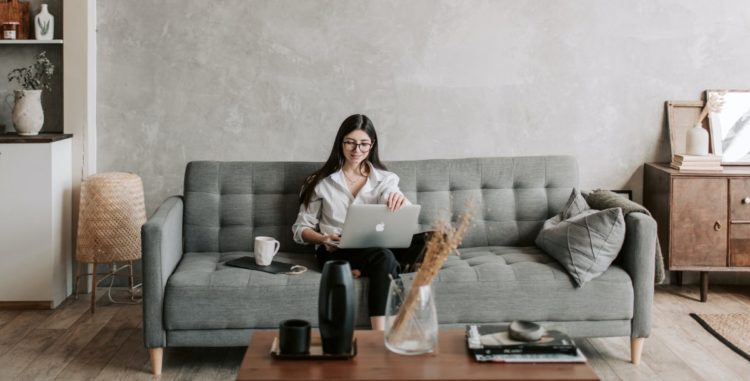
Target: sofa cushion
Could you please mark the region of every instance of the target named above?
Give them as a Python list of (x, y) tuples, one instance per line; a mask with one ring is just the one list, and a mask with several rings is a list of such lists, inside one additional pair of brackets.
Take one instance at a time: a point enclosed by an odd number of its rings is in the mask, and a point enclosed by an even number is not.
[[(320, 273), (312, 255), (279, 252), (273, 260), (289, 263), (300, 264), (308, 267), (308, 271), (298, 275), (273, 274), (223, 265), (226, 261), (247, 255), (253, 255), (249, 252), (194, 252), (185, 253), (182, 260), (166, 284), (164, 308), (165, 324), (166, 329), (224, 329), (255, 328), (277, 328), (280, 321), (288, 319), (299, 318), (317, 322), (317, 305), (320, 277)], [(358, 290), (355, 294), (355, 301), (362, 299)]]
[(610, 320), (631, 319), (633, 315), (633, 292), (631, 278), (621, 267), (612, 266), (600, 277), (591, 281), (593, 287), (577, 288), (565, 270), (553, 259), (536, 247), (486, 247), (461, 250), (461, 256), (451, 256), (443, 266), (434, 285), (440, 324), (470, 322), (484, 323), (503, 322), (519, 319), (535, 321), (553, 321)]
[(592, 209), (586, 210), (566, 220), (561, 220), (558, 215), (546, 221), (535, 242), (537, 246), (544, 250), (559, 262), (569, 273), (579, 287), (604, 272), (614, 260), (622, 247), (626, 233), (624, 217), (620, 208), (613, 208), (601, 211)]
[[(627, 273), (617, 266), (612, 266), (601, 276), (591, 281), (592, 287), (578, 289), (558, 263), (536, 247), (512, 247), (494, 246), (461, 249), (462, 255), (449, 257), (434, 283), (439, 321), (443, 324), (500, 322), (521, 319), (540, 321), (557, 321), (614, 320), (631, 319), (633, 315), (633, 292), (631, 280)], [(307, 319), (317, 326), (317, 306), (320, 275), (311, 255), (280, 253), (275, 259), (291, 263), (299, 263), (310, 267), (310, 271), (296, 276), (271, 274), (224, 266), (222, 262), (248, 253), (186, 253), (167, 285), (164, 307), (166, 329), (214, 329), (277, 328), (280, 321), (293, 318)], [(357, 326), (367, 326), (369, 322), (367, 311), (367, 278), (355, 279), (355, 300), (357, 304)]]

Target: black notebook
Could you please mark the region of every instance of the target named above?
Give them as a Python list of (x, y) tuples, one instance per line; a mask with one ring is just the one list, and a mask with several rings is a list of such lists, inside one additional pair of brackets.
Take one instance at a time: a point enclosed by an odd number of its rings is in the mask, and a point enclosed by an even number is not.
[(228, 266), (243, 268), (253, 270), (261, 271), (274, 274), (283, 274), (291, 272), (294, 265), (286, 263), (274, 261), (269, 266), (261, 266), (256, 264), (254, 257), (248, 256), (237, 258), (223, 263)]

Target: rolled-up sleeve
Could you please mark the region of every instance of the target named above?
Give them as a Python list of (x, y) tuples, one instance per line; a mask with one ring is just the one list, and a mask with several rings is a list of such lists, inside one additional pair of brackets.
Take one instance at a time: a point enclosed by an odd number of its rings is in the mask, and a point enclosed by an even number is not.
[[(381, 185), (383, 189), (382, 189), (378, 203), (382, 204), (386, 203), (390, 194), (394, 192), (403, 194), (399, 187), (399, 177), (395, 174), (391, 173), (386, 177), (384, 178)], [(407, 199), (404, 205), (409, 205), (412, 203)]]
[(295, 222), (292, 227), (294, 241), (299, 244), (304, 245), (309, 244), (303, 240), (302, 233), (304, 230), (309, 228), (314, 230), (318, 230), (318, 225), (320, 216), (322, 201), (316, 194), (306, 208), (303, 203), (300, 205), (300, 209)]

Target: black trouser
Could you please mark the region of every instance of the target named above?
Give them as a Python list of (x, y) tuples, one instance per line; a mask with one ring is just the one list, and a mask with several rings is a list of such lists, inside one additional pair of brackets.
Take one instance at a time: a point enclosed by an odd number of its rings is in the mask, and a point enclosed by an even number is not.
[(350, 263), (351, 268), (359, 270), (362, 274), (370, 279), (368, 298), (368, 304), (369, 316), (384, 316), (390, 282), (391, 278), (396, 279), (401, 270), (413, 271), (413, 266), (423, 249), (425, 240), (424, 233), (414, 235), (410, 248), (403, 249), (372, 248), (358, 249), (339, 249), (333, 252), (328, 252), (323, 244), (316, 250), (316, 258), (321, 270), (325, 262), (332, 260), (344, 260)]
[(321, 268), (325, 262), (332, 260), (344, 260), (350, 263), (351, 268), (359, 270), (362, 276), (369, 277), (370, 281), (369, 285), (368, 304), (369, 316), (384, 316), (385, 312), (387, 295), (389, 288), (391, 278), (397, 278), (399, 273), (400, 267), (392, 251), (386, 248), (344, 249), (339, 249), (333, 252), (328, 252), (322, 244), (316, 252), (316, 258)]

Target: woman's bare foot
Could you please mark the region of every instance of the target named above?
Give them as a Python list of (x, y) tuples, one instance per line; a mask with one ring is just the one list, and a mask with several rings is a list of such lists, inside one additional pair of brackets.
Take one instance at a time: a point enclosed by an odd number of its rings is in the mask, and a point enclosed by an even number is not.
[(357, 269), (354, 269), (350, 272), (352, 273), (352, 277), (355, 278), (355, 279), (360, 277), (361, 275), (361, 271)]
[(385, 326), (385, 317), (383, 316), (372, 316), (371, 318), (370, 316), (372, 330), (379, 331), (383, 331)]

